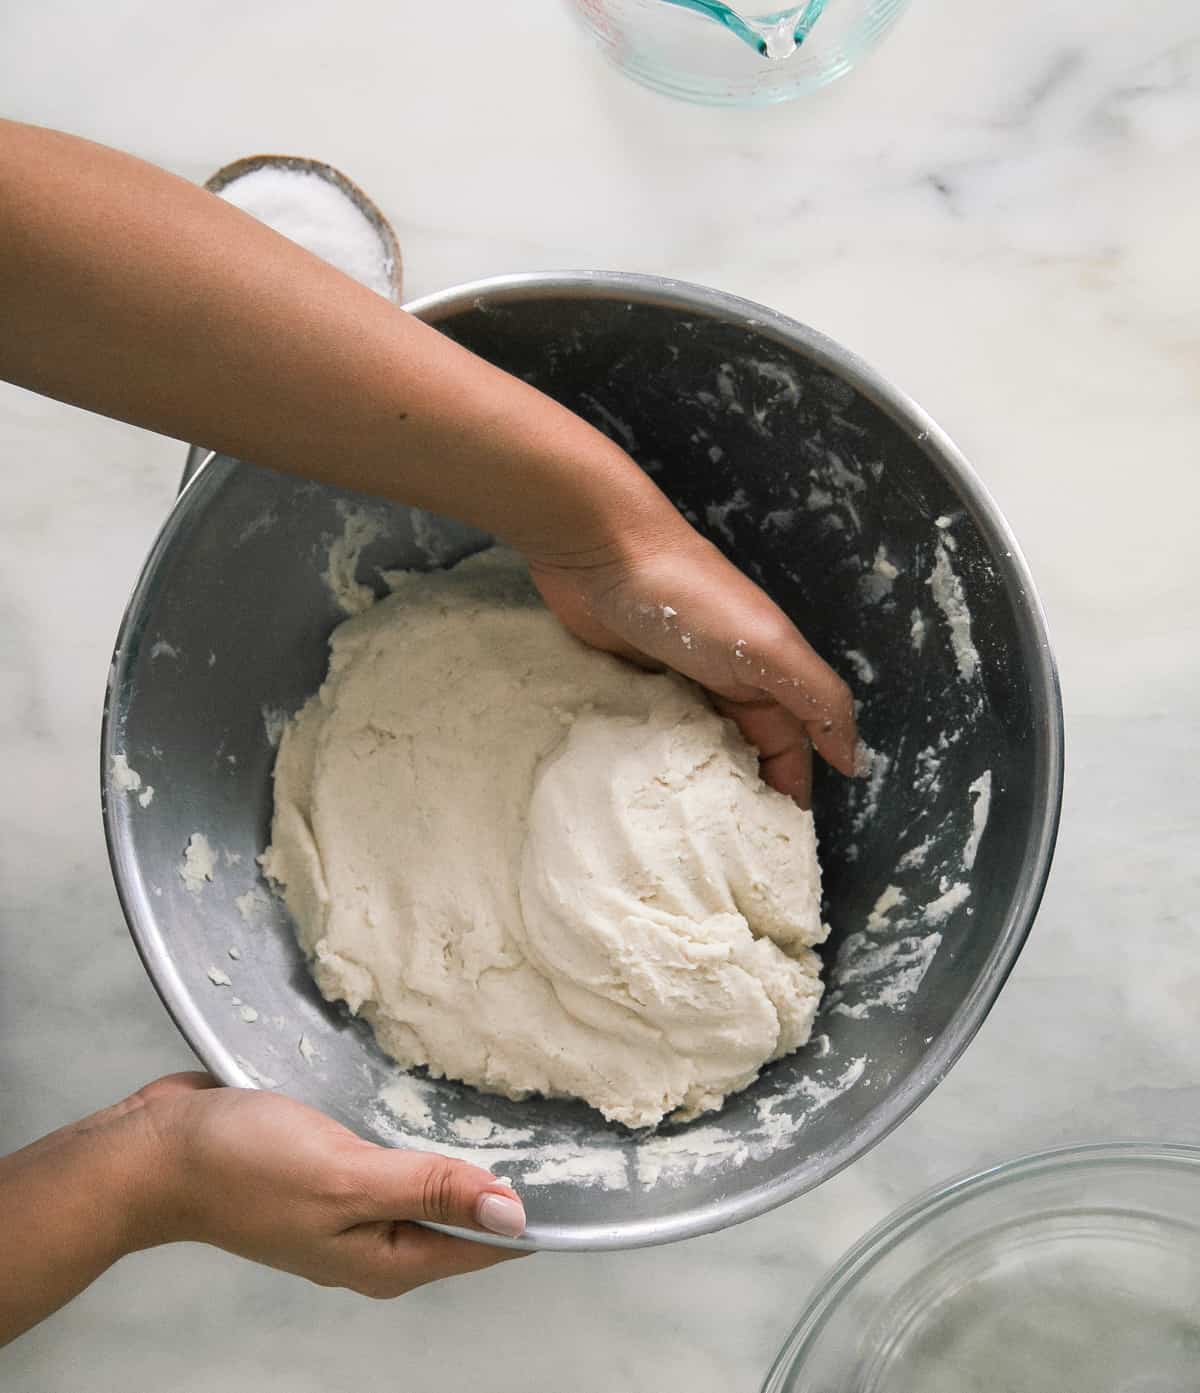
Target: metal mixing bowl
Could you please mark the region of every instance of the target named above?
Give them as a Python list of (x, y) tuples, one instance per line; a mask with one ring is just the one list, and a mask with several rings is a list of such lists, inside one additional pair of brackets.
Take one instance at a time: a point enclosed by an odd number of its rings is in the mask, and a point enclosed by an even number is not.
[[(915, 405), (845, 350), (796, 322), (727, 295), (658, 278), (580, 273), (512, 277), (451, 290), (409, 307), (463, 344), (540, 387), (615, 436), (698, 526), (775, 597), (859, 691), (863, 737), (888, 758), (870, 782), (819, 774), (815, 795), (832, 937), (826, 955), (829, 989), (812, 1045), (774, 1065), (714, 1118), (635, 1137), (578, 1103), (498, 1100), (451, 1082), (402, 1084), (388, 1107), (379, 1096), (397, 1074), (364, 1025), (318, 996), (281, 905), (262, 896), (255, 859), (268, 841), (273, 728), (322, 682), (329, 631), (342, 619), (323, 574), (354, 510), (366, 510), (380, 530), (358, 560), (358, 579), (375, 584), (379, 567), (444, 565), (488, 540), (452, 524), (210, 456), (184, 490), (150, 553), (117, 638), (101, 737), (104, 813), (113, 871), (135, 943), (165, 1004), (203, 1064), (227, 1084), (277, 1086), (380, 1142), (454, 1148), (506, 1174), (522, 1188), (529, 1213), (528, 1247), (600, 1249), (658, 1243), (718, 1229), (804, 1193), (865, 1152), (934, 1089), (979, 1027), (1020, 951), (1048, 875), (1062, 792), (1062, 723), (1056, 674), (1032, 580), (1000, 512), (949, 440)], [(186, 843), (199, 831), (218, 852), (213, 882), (191, 891), (179, 874)], [(112, 779), (118, 754), (156, 791), (147, 806)], [(961, 621), (954, 646), (952, 571), (970, 613), (974, 669)], [(990, 813), (979, 837), (980, 775), (991, 770)], [(889, 914), (870, 914), (889, 885), (905, 897)]]

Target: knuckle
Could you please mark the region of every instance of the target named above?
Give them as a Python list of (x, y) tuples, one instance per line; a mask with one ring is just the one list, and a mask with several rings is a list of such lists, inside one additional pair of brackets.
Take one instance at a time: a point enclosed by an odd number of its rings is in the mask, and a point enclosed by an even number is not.
[(760, 641), (763, 649), (768, 652), (777, 652), (795, 644), (798, 632), (794, 624), (781, 610), (764, 618)]
[(854, 702), (853, 692), (847, 681), (836, 674), (832, 685), (831, 704), (837, 713), (843, 715), (852, 710)]
[(423, 1169), (418, 1181), (420, 1206), (423, 1217), (433, 1222), (450, 1223), (455, 1216), (455, 1172), (452, 1164), (441, 1158), (433, 1158)]
[(370, 1198), (367, 1182), (357, 1167), (349, 1163), (342, 1163), (329, 1168), (323, 1177), (320, 1187), (321, 1197), (325, 1204), (337, 1213), (353, 1215), (361, 1211)]

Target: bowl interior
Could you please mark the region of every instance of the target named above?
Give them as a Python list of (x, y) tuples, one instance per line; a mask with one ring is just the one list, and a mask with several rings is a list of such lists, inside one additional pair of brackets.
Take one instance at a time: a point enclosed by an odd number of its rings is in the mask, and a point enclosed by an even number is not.
[[(332, 551), (381, 593), (380, 568), (445, 565), (487, 544), (488, 538), (442, 520), (214, 457), (188, 486), (163, 530), (132, 599), (111, 674), (102, 758), (107, 823), (116, 879), (138, 946), (166, 1003), (204, 1063), (229, 1083), (276, 1085), (379, 1141), (454, 1150), (506, 1174), (526, 1192), (532, 1242), (545, 1246), (626, 1246), (689, 1235), (759, 1212), (817, 1183), (866, 1148), (932, 1088), (977, 1026), (1021, 946), (1047, 871), (1059, 796), (1057, 691), (1034, 601), (1002, 520), (929, 423), (816, 335), (720, 296), (704, 302), (627, 283), (458, 298), (423, 311), (455, 338), (558, 398), (619, 440), (692, 520), (779, 602), (858, 692), (863, 737), (882, 756), (868, 781), (818, 774), (816, 805), (830, 925), (826, 999), (810, 1046), (773, 1066), (715, 1117), (634, 1137), (582, 1105), (540, 1099), (517, 1105), (453, 1083), (405, 1079), (377, 1049), (367, 1028), (318, 996), (281, 905), (265, 894), (255, 859), (268, 842), (271, 764), (281, 716), (295, 711), (323, 680), (328, 633), (343, 617), (327, 580)], [(198, 832), (216, 852), (213, 880), (191, 890), (180, 873), (186, 844)], [(142, 777), (141, 790), (123, 791), (112, 779), (116, 754)]]

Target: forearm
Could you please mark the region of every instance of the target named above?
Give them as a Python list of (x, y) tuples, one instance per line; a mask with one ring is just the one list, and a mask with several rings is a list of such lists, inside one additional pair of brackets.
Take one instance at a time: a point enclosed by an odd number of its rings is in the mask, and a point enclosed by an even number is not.
[(258, 463), (393, 498), (454, 516), (536, 551), (542, 539), (557, 538), (564, 553), (603, 544), (609, 520), (663, 517), (661, 495), (612, 442), (542, 394), (483, 361), (208, 192), (131, 157), (57, 132), (0, 121), (0, 376), (56, 398)]
[(145, 1129), (132, 1117), (123, 1125), (98, 1127), (76, 1124), (0, 1160), (0, 1346), (8, 1342), (72, 1299), (135, 1245), (138, 1226), (136, 1218), (152, 1182)]

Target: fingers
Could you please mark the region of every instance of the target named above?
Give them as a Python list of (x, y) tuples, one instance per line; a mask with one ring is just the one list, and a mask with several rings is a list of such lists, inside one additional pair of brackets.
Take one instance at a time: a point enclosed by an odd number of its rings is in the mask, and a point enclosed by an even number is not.
[(425, 1284), (482, 1270), (532, 1254), (469, 1241), (408, 1224), (366, 1224), (342, 1236), (343, 1284), (375, 1299), (392, 1299)]
[(806, 736), (799, 744), (761, 761), (762, 776), (767, 784), (795, 800), (801, 808), (810, 809), (812, 805), (812, 752), (810, 744)]
[[(799, 749), (802, 742), (817, 749), (824, 759), (846, 776), (856, 773), (857, 732), (853, 696), (847, 684), (823, 661), (786, 617), (758, 590), (755, 597), (774, 611), (769, 624), (747, 620), (741, 627), (751, 636), (729, 643), (700, 632), (689, 636), (691, 647), (681, 650), (676, 629), (648, 637), (645, 650), (697, 680), (730, 705), (721, 709), (738, 723), (747, 739), (758, 747), (764, 759), (764, 774), (769, 761), (785, 749)], [(788, 763), (794, 768), (781, 779), (801, 778), (807, 788), (811, 780), (811, 757), (797, 752)]]
[(766, 698), (750, 702), (741, 702), (716, 696), (713, 702), (720, 712), (735, 722), (745, 739), (759, 750), (761, 774), (767, 783), (806, 808), (811, 807), (812, 749), (807, 730), (803, 722), (787, 709)]
[[(744, 701), (763, 698), (782, 707), (802, 723), (812, 744), (827, 761), (844, 774), (854, 774), (857, 737), (853, 698), (848, 686), (815, 651), (784, 612), (760, 587), (733, 566), (707, 543), (691, 562), (690, 574), (665, 576), (642, 584), (632, 598), (642, 619), (632, 637), (647, 652), (724, 696)], [(639, 593), (648, 583), (654, 593), (679, 596), (668, 606), (647, 604)], [(791, 758), (797, 775), (802, 755)], [(767, 759), (777, 752), (759, 745)]]
[(356, 1183), (362, 1197), (357, 1207), (362, 1217), (339, 1236), (349, 1271), (344, 1283), (372, 1297), (391, 1298), (422, 1284), (483, 1269), (525, 1254), (417, 1227), (416, 1221), (468, 1228), (512, 1238), (518, 1237), (525, 1227), (524, 1208), (513, 1190), (484, 1170), (437, 1154), (363, 1147)]
[(816, 653), (791, 625), (767, 653), (767, 676), (763, 691), (802, 722), (812, 743), (825, 760), (845, 775), (852, 776), (856, 773), (856, 754), (858, 739), (853, 696), (849, 687)]
[[(779, 704), (802, 722), (814, 747), (832, 765), (845, 775), (854, 775), (857, 738), (853, 696), (847, 685), (809, 644), (785, 612), (761, 588), (714, 551), (695, 597), (700, 605), (698, 633), (718, 642), (732, 631), (729, 669), (732, 680)], [(742, 697), (743, 691), (727, 691), (724, 695)]]
[(841, 774), (855, 775), (858, 739), (853, 696), (849, 687), (818, 655), (780, 610), (774, 631), (760, 641), (740, 639), (733, 647), (729, 669), (733, 682), (720, 709), (736, 721), (746, 738), (763, 754), (763, 778), (807, 806), (811, 783), (811, 745)]
[(765, 778), (796, 796), (806, 796), (809, 777), (802, 735), (841, 773), (854, 775), (857, 734), (852, 694), (843, 680), (829, 667), (764, 591), (688, 527), (674, 544), (627, 565), (615, 580), (588, 573), (571, 576), (544, 570), (534, 576), (550, 608), (584, 641), (641, 664), (664, 663), (733, 703), (776, 707), (788, 735), (771, 746), (751, 730), (758, 722), (737, 707), (726, 710), (763, 754)]
[(376, 1219), (419, 1221), (479, 1230), (507, 1238), (520, 1237), (527, 1221), (522, 1203), (514, 1191), (485, 1170), (435, 1154), (370, 1146), (362, 1149), (356, 1162), (355, 1188), (358, 1198), (355, 1207), (355, 1222)]
[(393, 1247), (397, 1266), (419, 1274), (415, 1285), (487, 1269), (519, 1258), (533, 1256), (528, 1252), (496, 1247), (417, 1227), (401, 1228), (394, 1230)]
[(171, 1097), (221, 1087), (218, 1081), (209, 1074), (199, 1071), (185, 1071), (160, 1078), (142, 1087), (135, 1096), (139, 1097), (143, 1102), (157, 1098)]

